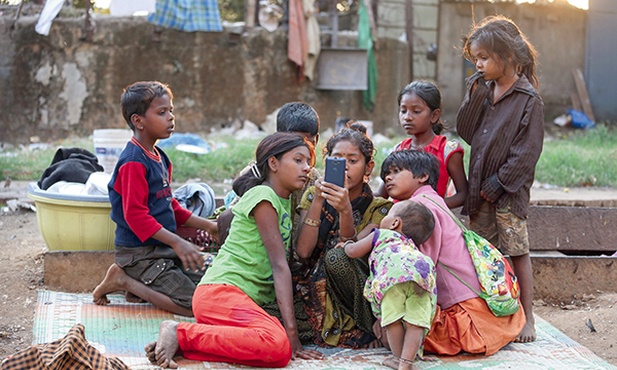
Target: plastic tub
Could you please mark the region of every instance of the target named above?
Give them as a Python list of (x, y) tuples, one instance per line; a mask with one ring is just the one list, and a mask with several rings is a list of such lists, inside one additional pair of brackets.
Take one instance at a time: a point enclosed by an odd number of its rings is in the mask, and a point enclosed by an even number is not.
[(115, 224), (110, 218), (111, 205), (107, 195), (92, 195), (88, 196), (54, 193), (41, 190), (36, 183), (29, 183), (27, 191), (28, 197), (34, 200), (37, 210), (37, 221), (39, 229), (49, 249), (54, 250), (74, 251), (79, 250), (114, 250)]
[(93, 132), (93, 141), (95, 154), (100, 164), (103, 166), (106, 173), (112, 173), (122, 150), (124, 149), (127, 143), (132, 138), (132, 131), (127, 129), (100, 129)]

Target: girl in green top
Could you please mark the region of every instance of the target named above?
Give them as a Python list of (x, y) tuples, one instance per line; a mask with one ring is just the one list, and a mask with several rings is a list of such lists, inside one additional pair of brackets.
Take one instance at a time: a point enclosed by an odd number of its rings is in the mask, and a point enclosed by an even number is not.
[[(249, 366), (266, 367), (285, 367), (291, 358), (319, 359), (323, 357), (319, 352), (303, 349), (299, 339), (293, 308), (292, 282), (288, 259), (290, 251), (292, 222), (289, 198), (292, 192), (303, 187), (314, 160), (314, 150), (312, 145), (299, 135), (279, 132), (264, 138), (256, 150), (256, 162), (251, 169), (234, 182), (234, 190), (242, 197), (233, 210), (234, 215), (229, 235), (212, 264), (202, 279), (193, 296), (193, 309), (196, 323), (165, 321), (161, 324), (158, 342), (146, 345), (146, 353), (151, 362), (162, 367), (178, 367), (173, 358), (180, 351), (185, 358), (192, 360), (235, 363)], [(283, 323), (266, 313), (259, 305), (278, 301)]]

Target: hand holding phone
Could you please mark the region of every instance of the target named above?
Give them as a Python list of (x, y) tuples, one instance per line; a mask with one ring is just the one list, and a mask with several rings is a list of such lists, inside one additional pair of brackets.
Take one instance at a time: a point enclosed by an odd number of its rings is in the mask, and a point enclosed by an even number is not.
[(344, 187), (345, 182), (345, 178), (346, 162), (345, 158), (336, 157), (328, 156), (325, 161), (325, 174), (324, 181), (330, 183), (334, 184), (340, 187)]

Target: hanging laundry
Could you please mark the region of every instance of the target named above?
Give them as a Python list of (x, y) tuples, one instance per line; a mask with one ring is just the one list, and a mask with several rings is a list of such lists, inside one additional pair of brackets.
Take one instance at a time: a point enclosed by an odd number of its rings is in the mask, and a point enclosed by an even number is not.
[(217, 0), (156, 0), (156, 11), (147, 17), (147, 21), (159, 27), (170, 28), (188, 32), (202, 31), (209, 32), (218, 32), (222, 31), (222, 23)]
[(300, 73), (299, 75), (301, 81), (303, 79), (305, 59), (308, 53), (308, 40), (302, 0), (289, 0), (289, 20), (288, 43), (288, 59), (294, 63), (298, 68)]
[(368, 49), (368, 86), (367, 90), (363, 91), (363, 106), (370, 111), (374, 109), (376, 93), (378, 81), (378, 75), (376, 62), (373, 45), (373, 40), (370, 25), (370, 21), (367, 9), (364, 1), (360, 1), (358, 28), (358, 48)]

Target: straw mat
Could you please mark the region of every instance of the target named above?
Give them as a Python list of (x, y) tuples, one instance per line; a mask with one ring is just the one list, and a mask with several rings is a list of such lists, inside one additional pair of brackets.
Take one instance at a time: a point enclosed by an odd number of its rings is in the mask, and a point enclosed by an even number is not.
[[(47, 343), (63, 337), (73, 325), (80, 322), (84, 324), (87, 340), (105, 355), (117, 357), (133, 369), (159, 369), (149, 363), (144, 354), (143, 347), (157, 339), (159, 325), (161, 321), (170, 319), (178, 321), (190, 321), (194, 319), (176, 315), (160, 310), (149, 304), (137, 304), (127, 303), (121, 295), (108, 295), (111, 302), (110, 306), (98, 306), (92, 303), (92, 296), (88, 294), (77, 294), (47, 291), (39, 291), (34, 327), (34, 344)], [(537, 341), (532, 343), (511, 343), (494, 355), (489, 357), (473, 355), (443, 356), (427, 356), (433, 361), (417, 362), (418, 368), (423, 369), (555, 369), (559, 370), (576, 369), (617, 369), (600, 358), (588, 349), (571, 339), (544, 320), (536, 316)], [(386, 349), (356, 350), (333, 348), (314, 348), (326, 354), (326, 359), (321, 361), (298, 360), (290, 362), (287, 369), (328, 370), (368, 370), (389, 369), (380, 363), (390, 354)], [(249, 367), (220, 363), (203, 363), (179, 359), (180, 369), (245, 369)]]

